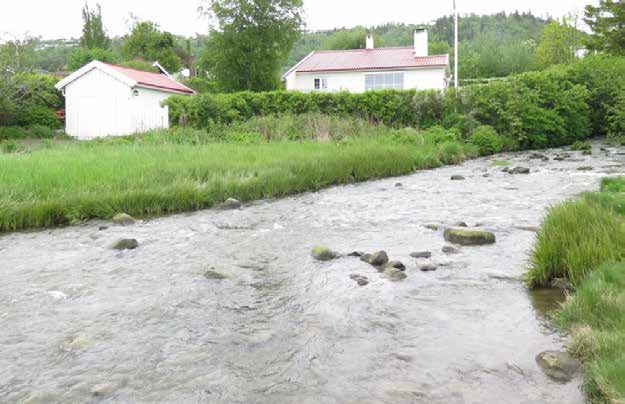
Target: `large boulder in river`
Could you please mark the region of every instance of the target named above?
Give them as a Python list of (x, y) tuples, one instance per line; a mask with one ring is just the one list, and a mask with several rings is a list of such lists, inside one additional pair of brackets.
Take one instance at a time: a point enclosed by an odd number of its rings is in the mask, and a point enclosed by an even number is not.
[(481, 245), (492, 244), (496, 242), (495, 234), (491, 232), (478, 230), (456, 229), (451, 228), (444, 231), (444, 237), (446, 241), (456, 244), (468, 246), (475, 245)]
[(136, 221), (133, 217), (125, 213), (121, 213), (116, 215), (112, 218), (113, 223), (120, 225), (126, 226), (134, 224)]
[(536, 358), (536, 362), (547, 376), (557, 381), (564, 382), (570, 381), (581, 367), (581, 363), (566, 352), (556, 351), (546, 351), (539, 354)]
[(361, 260), (368, 263), (373, 266), (380, 267), (382, 267), (386, 265), (389, 261), (388, 254), (384, 251), (380, 251), (373, 254), (365, 254), (365, 255), (361, 257)]
[(119, 250), (133, 250), (139, 247), (139, 242), (135, 239), (120, 239), (112, 245), (112, 249)]
[(312, 257), (317, 260), (320, 261), (329, 261), (334, 259), (338, 257), (338, 254), (327, 247), (323, 246), (318, 246), (314, 248), (313, 248), (311, 252)]

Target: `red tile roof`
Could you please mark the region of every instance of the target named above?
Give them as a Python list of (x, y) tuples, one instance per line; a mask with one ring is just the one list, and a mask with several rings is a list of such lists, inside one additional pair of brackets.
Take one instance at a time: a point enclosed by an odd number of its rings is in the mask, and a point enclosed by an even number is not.
[(360, 49), (356, 50), (332, 51), (317, 51), (312, 53), (299, 64), (290, 71), (303, 72), (366, 70), (437, 67), (446, 67), (449, 63), (449, 59), (448, 55), (425, 56), (415, 56), (413, 47), (396, 47), (394, 48)]
[(194, 94), (194, 91), (171, 78), (165, 74), (148, 72), (133, 69), (113, 64), (105, 63), (109, 67), (137, 82), (139, 85), (149, 87), (170, 91), (190, 94)]

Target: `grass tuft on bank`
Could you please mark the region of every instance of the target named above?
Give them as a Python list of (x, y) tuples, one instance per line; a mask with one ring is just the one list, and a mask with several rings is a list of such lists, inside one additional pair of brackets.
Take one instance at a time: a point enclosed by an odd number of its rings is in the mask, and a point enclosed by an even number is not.
[[(410, 142), (398, 141), (389, 130), (384, 136), (369, 136), (345, 138), (339, 141), (283, 141), (254, 143), (203, 141), (198, 144), (189, 144), (180, 137), (166, 143), (163, 133), (150, 134), (143, 138), (131, 140), (117, 139), (66, 144), (23, 154), (0, 154), (0, 232), (67, 225), (90, 219), (108, 219), (121, 211), (142, 218), (213, 207), (231, 197), (244, 201), (284, 196), (309, 191), (314, 191), (331, 186), (411, 173), (416, 170), (434, 168), (446, 164), (456, 164), (478, 154), (474, 147), (453, 142), (435, 143), (414, 134)], [(145, 139), (154, 136), (155, 142)]]
[(625, 177), (603, 179), (600, 192), (585, 194), (576, 200), (563, 203), (550, 210), (538, 235), (537, 243), (532, 258), (532, 265), (527, 278), (529, 285), (535, 287), (546, 287), (553, 278), (567, 278), (575, 287), (575, 293), (568, 297), (559, 314), (557, 320), (560, 326), (571, 331), (570, 352), (580, 358), (585, 364), (585, 389), (591, 402), (604, 403), (625, 403), (625, 248)]

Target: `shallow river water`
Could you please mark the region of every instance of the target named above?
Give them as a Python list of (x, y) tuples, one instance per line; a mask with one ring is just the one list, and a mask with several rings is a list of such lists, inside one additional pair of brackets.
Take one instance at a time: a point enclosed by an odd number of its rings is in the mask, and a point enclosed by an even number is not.
[[(258, 202), (234, 211), (211, 210), (144, 221), (134, 226), (97, 229), (105, 223), (91, 222), (83, 226), (0, 236), (0, 402), (56, 403), (60, 402), (323, 403), (582, 403), (579, 378), (565, 385), (549, 381), (535, 363), (538, 352), (562, 348), (567, 341), (549, 328), (542, 298), (531, 296), (520, 281), (536, 234), (524, 227), (538, 226), (548, 206), (587, 190), (597, 190), (601, 176), (625, 172), (618, 149), (600, 153), (596, 144), (594, 157), (573, 153), (574, 161), (528, 160), (529, 153), (497, 156), (533, 170), (529, 175), (507, 175), (488, 158), (398, 178), (339, 187), (280, 200)], [(386, 250), (391, 258), (406, 263), (408, 279), (395, 283), (382, 279), (374, 268), (349, 256), (329, 263), (313, 262), (309, 250), (320, 243), (342, 252)], [(425, 228), (427, 224), (450, 225), (460, 220), (496, 232), (497, 244), (483, 247), (464, 247), (459, 255), (443, 255), (443, 233)], [(139, 249), (117, 253), (108, 247), (121, 237), (138, 238)], [(208, 280), (203, 274), (211, 268), (228, 276), (226, 280)], [(431, 260), (410, 259), (411, 251), (433, 251)], [(361, 288), (349, 277), (355, 273), (369, 278), (370, 284)], [(418, 267), (429, 263), (441, 265), (436, 272), (421, 273)], [(451, 174), (465, 175), (466, 181), (450, 181)], [(594, 171), (577, 171), (578, 166), (594, 166)]]

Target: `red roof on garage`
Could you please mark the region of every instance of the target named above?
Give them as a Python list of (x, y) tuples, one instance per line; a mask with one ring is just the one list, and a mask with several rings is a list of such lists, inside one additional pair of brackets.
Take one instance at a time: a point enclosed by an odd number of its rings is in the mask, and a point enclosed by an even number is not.
[(195, 92), (191, 89), (178, 82), (166, 74), (141, 71), (113, 64), (105, 63), (109, 67), (137, 82), (140, 85), (165, 90), (190, 94)]

